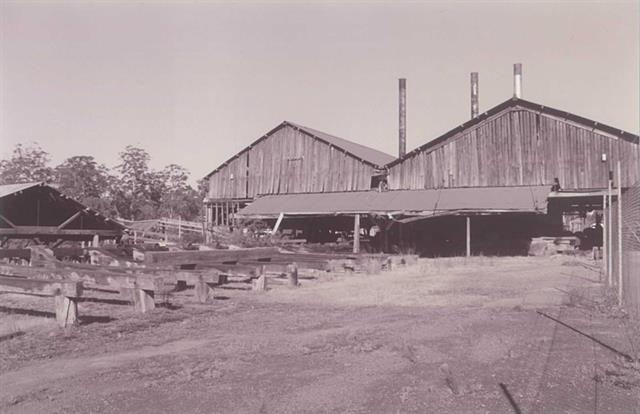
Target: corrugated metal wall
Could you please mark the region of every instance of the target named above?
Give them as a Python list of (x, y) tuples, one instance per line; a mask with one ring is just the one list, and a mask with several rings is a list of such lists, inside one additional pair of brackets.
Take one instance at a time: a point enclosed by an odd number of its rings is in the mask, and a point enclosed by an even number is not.
[(251, 198), (261, 194), (277, 194), (311, 192), (365, 190), (370, 188), (371, 177), (374, 172), (374, 167), (289, 126), (285, 126), (275, 131), (272, 135), (256, 144), (250, 149), (242, 153), (209, 177), (209, 197), (213, 199), (240, 198)]
[(638, 145), (550, 115), (519, 108), (512, 108), (458, 134), (438, 145), (420, 152), (389, 169), (389, 184), (391, 189), (412, 189), (469, 186), (551, 185), (557, 176), (563, 189), (604, 188), (607, 184), (607, 165), (601, 162), (601, 153), (607, 153), (611, 161), (621, 160), (623, 167), (623, 186), (632, 185), (638, 173)]

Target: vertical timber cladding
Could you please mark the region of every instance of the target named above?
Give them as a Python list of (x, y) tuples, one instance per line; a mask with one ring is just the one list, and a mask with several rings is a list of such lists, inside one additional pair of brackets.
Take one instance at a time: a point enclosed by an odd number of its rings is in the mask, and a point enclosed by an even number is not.
[(411, 189), (476, 186), (552, 185), (556, 176), (564, 189), (603, 188), (607, 186), (607, 164), (601, 161), (601, 154), (606, 153), (610, 162), (620, 160), (622, 164), (622, 183), (624, 187), (633, 185), (638, 174), (638, 144), (573, 120), (565, 119), (539, 111), (517, 107), (504, 110), (454, 134), (434, 145), (410, 153), (407, 158), (389, 167), (389, 184), (391, 189)]
[(285, 124), (263, 139), (256, 142), (215, 171), (209, 178), (209, 197), (213, 199), (253, 198), (258, 195), (315, 192), (368, 190), (375, 171), (374, 166), (351, 155), (290, 125)]

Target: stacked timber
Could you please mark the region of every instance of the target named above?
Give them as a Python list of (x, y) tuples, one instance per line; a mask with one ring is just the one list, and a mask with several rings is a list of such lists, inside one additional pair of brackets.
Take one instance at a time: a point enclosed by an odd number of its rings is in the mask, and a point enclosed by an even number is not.
[(548, 256), (558, 254), (573, 254), (579, 246), (580, 242), (578, 238), (574, 236), (564, 236), (562, 237), (538, 237), (532, 239), (528, 252), (529, 256)]

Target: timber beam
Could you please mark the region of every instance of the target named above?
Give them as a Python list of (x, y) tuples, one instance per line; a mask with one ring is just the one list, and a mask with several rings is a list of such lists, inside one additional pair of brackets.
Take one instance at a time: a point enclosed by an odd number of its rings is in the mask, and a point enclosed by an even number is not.
[(98, 270), (93, 271), (78, 269), (60, 269), (38, 268), (19, 266), (0, 265), (0, 273), (46, 281), (67, 281), (80, 282), (97, 286), (115, 289), (128, 296), (133, 300), (135, 309), (141, 312), (147, 312), (155, 307), (154, 298), (156, 292), (168, 290), (167, 284), (175, 286), (176, 280), (175, 276), (163, 275), (135, 274), (126, 274)]
[(29, 237), (27, 238), (42, 236), (92, 236), (97, 234), (102, 237), (114, 237), (121, 236), (122, 232), (118, 230), (94, 229), (68, 229), (60, 228), (57, 226), (18, 226), (8, 229), (0, 228), (0, 235)]
[(66, 220), (64, 222), (57, 226), (58, 229), (62, 229), (68, 225), (82, 214), (82, 210), (77, 212), (71, 216)]
[(78, 282), (62, 281), (53, 281), (37, 280), (4, 276), (0, 276), (0, 291), (11, 293), (34, 295), (53, 296), (55, 306), (56, 320), (61, 327), (66, 327), (77, 323), (77, 299), (82, 295), (82, 284)]

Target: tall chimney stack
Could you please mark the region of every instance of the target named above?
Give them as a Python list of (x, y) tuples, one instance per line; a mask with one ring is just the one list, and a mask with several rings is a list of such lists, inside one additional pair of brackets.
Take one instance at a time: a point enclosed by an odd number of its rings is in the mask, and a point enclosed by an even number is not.
[(522, 98), (522, 65), (521, 63), (517, 63), (515, 64), (514, 65), (514, 97), (517, 98)]
[(400, 78), (399, 81), (399, 158), (403, 157), (406, 153), (406, 78)]
[(478, 116), (479, 112), (479, 93), (478, 72), (471, 72), (471, 117), (472, 119)]

